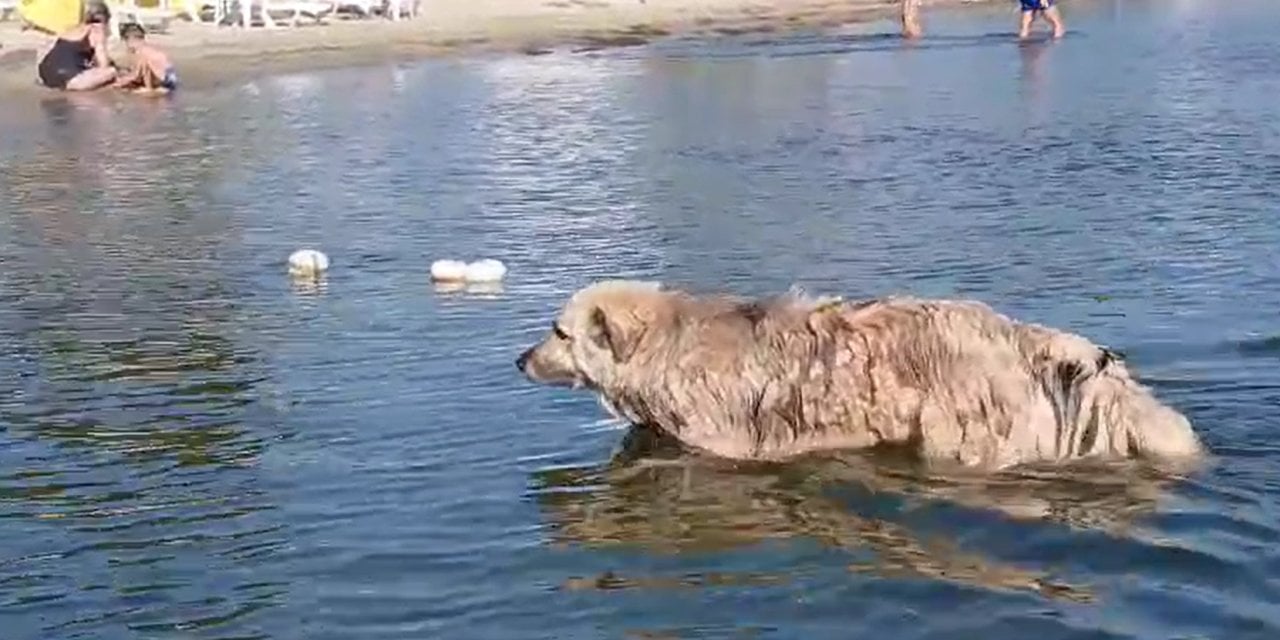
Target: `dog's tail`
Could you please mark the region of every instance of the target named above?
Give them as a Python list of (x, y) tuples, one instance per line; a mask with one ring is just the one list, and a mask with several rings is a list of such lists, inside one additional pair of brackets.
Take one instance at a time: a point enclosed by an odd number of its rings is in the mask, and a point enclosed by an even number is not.
[(1057, 417), (1057, 450), (1060, 458), (1111, 457), (1118, 456), (1145, 459), (1160, 466), (1183, 468), (1203, 457), (1203, 446), (1187, 418), (1174, 409), (1160, 402), (1151, 392), (1132, 377), (1120, 355), (1075, 336), (1058, 334), (1039, 344), (1040, 379)]

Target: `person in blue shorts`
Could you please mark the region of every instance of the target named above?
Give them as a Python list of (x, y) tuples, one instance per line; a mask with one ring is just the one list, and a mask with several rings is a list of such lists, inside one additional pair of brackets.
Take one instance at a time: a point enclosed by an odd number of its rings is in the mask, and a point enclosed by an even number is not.
[(161, 94), (167, 93), (177, 88), (177, 75), (169, 57), (165, 52), (145, 41), (145, 32), (140, 24), (134, 23), (126, 23), (120, 27), (120, 34), (133, 58), (134, 65), (132, 71), (119, 77), (116, 84), (118, 88), (130, 89), (140, 93)]
[(1065, 33), (1065, 28), (1060, 14), (1056, 5), (1056, 0), (1019, 0), (1021, 7), (1021, 19), (1018, 39), (1026, 40), (1029, 36), (1032, 24), (1036, 17), (1042, 16), (1052, 26), (1054, 39), (1061, 38)]

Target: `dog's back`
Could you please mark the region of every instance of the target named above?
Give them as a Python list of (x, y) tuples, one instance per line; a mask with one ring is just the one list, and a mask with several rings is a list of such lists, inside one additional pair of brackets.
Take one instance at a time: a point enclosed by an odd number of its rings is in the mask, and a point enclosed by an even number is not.
[(1144, 457), (1163, 460), (1179, 460), (1199, 456), (1202, 448), (1186, 417), (1161, 403), (1132, 377), (1118, 355), (1079, 336), (1034, 324), (1016, 322), (978, 302), (891, 298), (845, 305), (837, 313), (820, 311), (811, 324), (834, 335), (843, 335), (865, 351), (866, 379), (875, 382), (877, 368), (890, 371), (877, 377), (897, 380), (923, 392), (916, 409), (919, 428), (911, 434), (928, 457), (953, 459), (964, 464), (1001, 467), (1016, 463), (1095, 457)]

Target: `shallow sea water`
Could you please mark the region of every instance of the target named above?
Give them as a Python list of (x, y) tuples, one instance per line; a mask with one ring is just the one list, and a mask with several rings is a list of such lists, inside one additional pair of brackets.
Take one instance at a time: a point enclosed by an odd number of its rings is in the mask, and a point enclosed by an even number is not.
[[(928, 14), (928, 39), (912, 46), (884, 36), (885, 22), (832, 33), (674, 41), (605, 53), (464, 59), (261, 78), (157, 101), (49, 98), (37, 112), (6, 113), (0, 123), (0, 613), (6, 640), (81, 638), (989, 638), (1274, 638), (1280, 631), (1280, 448), (1275, 435), (1280, 404), (1280, 225), (1276, 221), (1280, 174), (1280, 13), (1265, 0), (1064, 1), (1072, 32), (1062, 43), (1012, 43), (1013, 10)], [(598, 277), (649, 277), (699, 289), (764, 295), (798, 283), (818, 293), (972, 296), (1019, 317), (1071, 329), (1121, 350), (1160, 396), (1188, 414), (1216, 454), (1211, 467), (1181, 482), (1141, 475), (1073, 477), (1027, 474), (961, 483), (870, 458), (745, 470), (632, 445), (589, 396), (528, 385), (512, 365), (572, 290)], [(431, 259), (500, 257), (512, 270), (502, 291), (435, 291), (426, 278)], [(303, 245), (327, 250), (335, 265), (320, 286), (295, 286), (284, 275), (284, 257)]]

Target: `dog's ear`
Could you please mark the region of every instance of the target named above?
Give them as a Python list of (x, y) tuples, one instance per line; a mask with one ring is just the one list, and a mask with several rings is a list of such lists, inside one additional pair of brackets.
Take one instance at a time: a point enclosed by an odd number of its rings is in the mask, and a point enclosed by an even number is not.
[(610, 350), (616, 363), (624, 363), (630, 359), (647, 329), (645, 322), (634, 313), (628, 310), (618, 309), (606, 309), (602, 306), (597, 306), (592, 310), (590, 339), (601, 348)]

